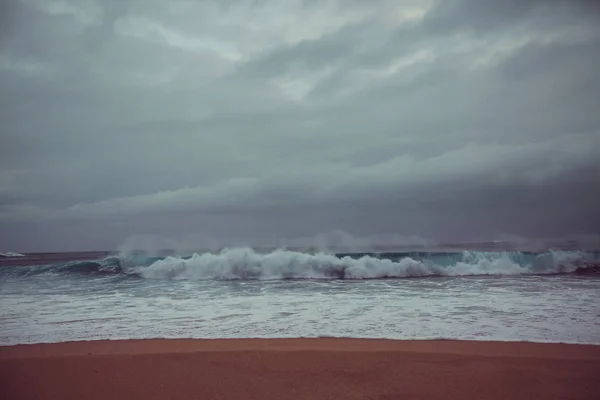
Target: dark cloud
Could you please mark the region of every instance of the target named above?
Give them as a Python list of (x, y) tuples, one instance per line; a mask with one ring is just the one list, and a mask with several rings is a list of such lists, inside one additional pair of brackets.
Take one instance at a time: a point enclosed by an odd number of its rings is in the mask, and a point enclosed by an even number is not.
[(444, 33), (460, 31), (481, 34), (493, 32), (502, 34), (510, 33), (499, 31), (542, 26), (555, 28), (565, 24), (594, 24), (599, 15), (600, 9), (594, 0), (575, 0), (567, 2), (558, 0), (508, 0), (504, 1), (484, 0), (479, 1), (467, 0), (443, 0), (438, 2), (425, 18), (424, 25), (435, 32)]
[(40, 249), (113, 248), (135, 235), (183, 237), (210, 243), (278, 243), (282, 238), (305, 237), (338, 229), (369, 237), (417, 235), (435, 240), (466, 240), (512, 234), (533, 237), (596, 233), (599, 217), (597, 205), (600, 137), (598, 66), (600, 36), (598, 8), (593, 2), (456, 0), (428, 2), (410, 0), (369, 2), (305, 1), (301, 2), (59, 1), (24, 0), (2, 3), (14, 22), (3, 28), (0, 46), (0, 242), (7, 250)]

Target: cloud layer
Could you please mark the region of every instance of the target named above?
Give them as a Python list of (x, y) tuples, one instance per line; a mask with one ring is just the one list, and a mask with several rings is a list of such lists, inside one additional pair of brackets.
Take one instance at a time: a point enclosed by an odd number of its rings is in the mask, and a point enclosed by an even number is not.
[(14, 0), (3, 3), (0, 43), (0, 245), (8, 250), (48, 250), (114, 248), (132, 234), (179, 236), (198, 234), (222, 242), (277, 243), (281, 238), (301, 237), (338, 229), (358, 235), (416, 235), (436, 240), (471, 240), (507, 234), (535, 237), (598, 233), (600, 180), (600, 85), (596, 68), (600, 61), (600, 9), (592, 2), (460, 0), (437, 1), (248, 1)]

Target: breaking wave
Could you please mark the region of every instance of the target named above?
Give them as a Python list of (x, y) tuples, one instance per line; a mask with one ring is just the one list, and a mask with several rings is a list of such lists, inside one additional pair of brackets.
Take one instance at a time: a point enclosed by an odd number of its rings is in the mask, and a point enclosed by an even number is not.
[(8, 267), (12, 273), (22, 276), (44, 274), (118, 275), (150, 279), (200, 280), (230, 280), (343, 279), (349, 280), (492, 275), (501, 276), (563, 274), (575, 273), (600, 274), (600, 260), (597, 253), (566, 251), (550, 251), (542, 253), (507, 252), (408, 253), (379, 253), (329, 254), (323, 253), (311, 254), (285, 250), (277, 250), (266, 254), (257, 252), (249, 248), (234, 248), (215, 253), (194, 254), (190, 257), (141, 258), (119, 257), (109, 257), (99, 261), (72, 262), (60, 265), (28, 267)]
[(128, 274), (127, 261), (118, 257), (108, 257), (97, 261), (92, 260), (88, 261), (73, 261), (62, 264), (36, 265), (32, 266), (20, 266), (14, 267), (8, 266), (0, 267), (0, 277), (4, 275), (20, 276), (22, 277), (47, 274), (52, 275), (65, 275), (69, 274), (90, 275), (111, 275)]

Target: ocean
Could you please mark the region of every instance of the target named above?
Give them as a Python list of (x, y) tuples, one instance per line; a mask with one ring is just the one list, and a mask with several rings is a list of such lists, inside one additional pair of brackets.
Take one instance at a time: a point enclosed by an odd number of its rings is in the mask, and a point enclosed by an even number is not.
[(31, 255), (3, 258), (0, 268), (0, 345), (106, 339), (151, 338), (247, 338), (336, 337), (410, 339), (458, 339), (582, 343), (600, 344), (600, 253), (580, 251), (521, 252), (517, 251), (427, 251), (368, 253), (309, 253), (287, 250), (261, 252), (248, 248), (234, 248), (182, 257), (172, 256), (90, 255), (86, 261), (68, 254)]

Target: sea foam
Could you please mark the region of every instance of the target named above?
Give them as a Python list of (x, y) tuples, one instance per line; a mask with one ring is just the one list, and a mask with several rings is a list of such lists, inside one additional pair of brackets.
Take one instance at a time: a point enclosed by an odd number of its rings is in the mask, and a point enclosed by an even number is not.
[(585, 265), (590, 259), (586, 254), (577, 252), (549, 252), (536, 255), (526, 255), (516, 252), (489, 253), (481, 252), (464, 252), (450, 258), (431, 256), (427, 258), (416, 259), (411, 257), (403, 257), (396, 259), (382, 258), (366, 255), (359, 258), (322, 253), (313, 254), (284, 250), (278, 250), (265, 254), (259, 253), (249, 248), (234, 248), (215, 253), (194, 254), (191, 258), (169, 257), (156, 261), (148, 266), (138, 266), (129, 271), (138, 274), (145, 278), (164, 279), (217, 280), (266, 280), (289, 279), (370, 279), (447, 276), (496, 275), (524, 275), (570, 273)]

